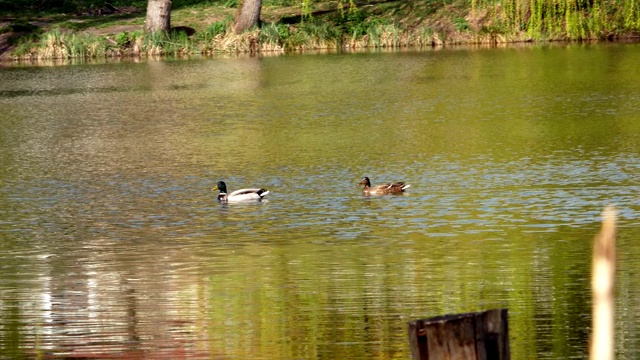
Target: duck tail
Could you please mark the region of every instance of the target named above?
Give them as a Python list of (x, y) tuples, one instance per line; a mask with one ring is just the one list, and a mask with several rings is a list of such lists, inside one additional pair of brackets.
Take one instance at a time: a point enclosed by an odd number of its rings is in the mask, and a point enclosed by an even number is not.
[(266, 196), (266, 195), (270, 193), (270, 191), (264, 190), (262, 190), (259, 194), (260, 198), (262, 198)]
[(401, 188), (403, 191), (410, 187), (411, 185), (409, 184), (405, 184), (407, 185), (402, 186), (402, 188)]

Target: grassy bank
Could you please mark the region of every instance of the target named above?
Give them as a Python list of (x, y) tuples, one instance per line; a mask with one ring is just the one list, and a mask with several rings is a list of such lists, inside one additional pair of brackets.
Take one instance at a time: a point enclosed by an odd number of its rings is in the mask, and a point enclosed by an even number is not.
[(299, 0), (263, 0), (261, 28), (242, 34), (234, 34), (230, 30), (237, 4), (236, 0), (174, 0), (171, 17), (174, 28), (170, 33), (146, 34), (142, 32), (147, 1), (125, 1), (115, 2), (50, 0), (45, 8), (19, 6), (21, 1), (0, 0), (0, 6), (7, 15), (0, 19), (1, 52), (6, 59), (92, 58), (163, 55), (209, 54), (219, 52), (247, 52), (296, 51), (312, 49), (425, 47), (449, 44), (490, 43), (561, 40), (565, 41), (638, 37), (640, 33), (640, 0), (482, 0), (400, 1), (386, 0), (353, 2), (347, 1), (309, 1), (303, 6)]

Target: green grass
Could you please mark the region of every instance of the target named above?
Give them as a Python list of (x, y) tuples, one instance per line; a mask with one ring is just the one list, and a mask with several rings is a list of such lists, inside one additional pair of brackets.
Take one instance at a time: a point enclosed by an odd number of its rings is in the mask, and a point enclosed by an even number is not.
[(261, 29), (258, 39), (261, 43), (266, 44), (270, 44), (275, 47), (283, 47), (289, 40), (291, 36), (291, 31), (288, 25), (282, 24), (269, 23), (264, 25)]

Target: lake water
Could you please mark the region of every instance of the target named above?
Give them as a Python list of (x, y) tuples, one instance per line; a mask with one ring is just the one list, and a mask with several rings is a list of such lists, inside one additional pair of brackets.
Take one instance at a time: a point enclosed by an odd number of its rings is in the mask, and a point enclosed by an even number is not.
[[(0, 72), (0, 358), (81, 357), (260, 359), (408, 359), (407, 322), (424, 317), (508, 307), (512, 359), (585, 359), (591, 323), (590, 273), (592, 238), (599, 228), (602, 207), (614, 203), (619, 211), (616, 316), (617, 359), (638, 359), (640, 348), (640, 44), (571, 45), (492, 48), (453, 48), (423, 51), (226, 58), (46, 67), (4, 67)], [(261, 186), (271, 191), (265, 203), (220, 205), (211, 189), (221, 179), (232, 189)], [(366, 175), (375, 183), (404, 180), (412, 185), (404, 196), (365, 198), (356, 185)]]

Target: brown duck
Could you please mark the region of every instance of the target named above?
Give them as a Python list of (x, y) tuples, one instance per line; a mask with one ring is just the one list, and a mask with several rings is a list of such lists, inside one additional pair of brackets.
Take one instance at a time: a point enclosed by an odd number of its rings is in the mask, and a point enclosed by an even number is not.
[(367, 196), (386, 195), (398, 195), (403, 193), (410, 185), (403, 182), (399, 182), (389, 183), (372, 186), (369, 177), (363, 177), (362, 181), (357, 185), (364, 186), (362, 191), (363, 195)]

